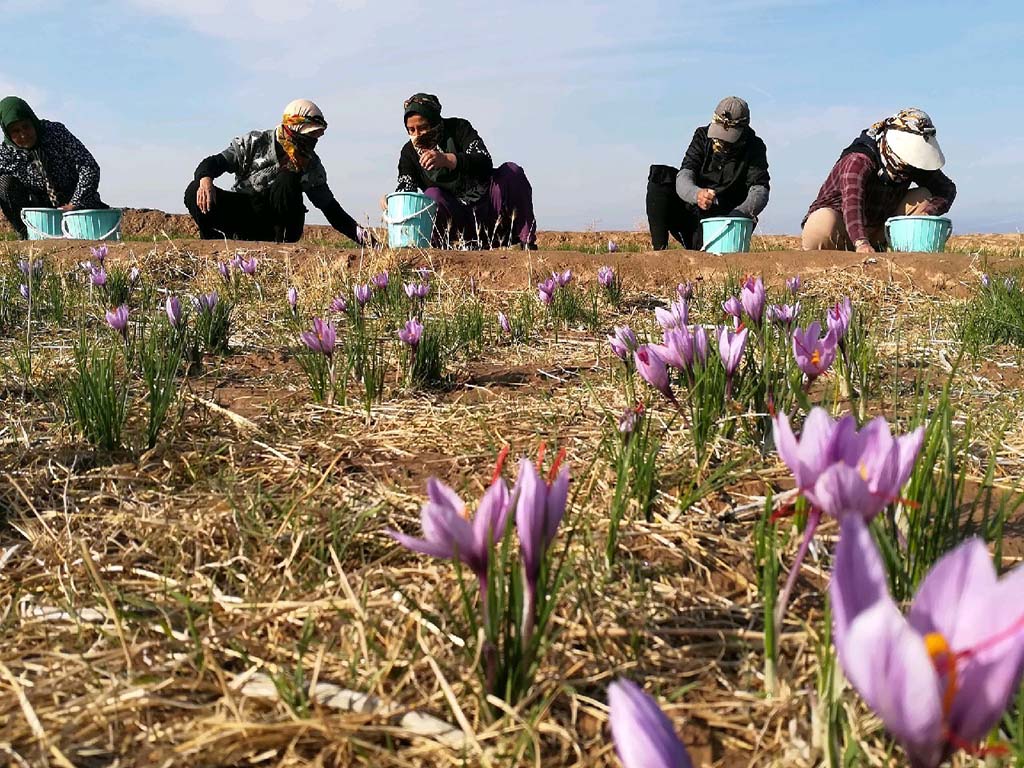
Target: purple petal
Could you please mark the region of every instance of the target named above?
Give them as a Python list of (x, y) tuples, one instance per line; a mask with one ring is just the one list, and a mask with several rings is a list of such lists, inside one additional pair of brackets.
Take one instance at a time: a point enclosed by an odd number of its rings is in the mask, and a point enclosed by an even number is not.
[(406, 548), (416, 552), (443, 559), (452, 559), (454, 556), (454, 548), (451, 542), (439, 542), (431, 541), (410, 536), (397, 531), (389, 530), (388, 534)]
[(569, 476), (569, 466), (565, 463), (559, 471), (554, 481), (548, 489), (545, 512), (545, 527), (544, 534), (545, 546), (550, 545), (565, 514), (568, 496)]
[(887, 505), (875, 495), (858, 470), (845, 464), (839, 463), (828, 467), (815, 481), (812, 487), (803, 493), (816, 509), (840, 520), (847, 515), (858, 515), (869, 521)]
[(836, 549), (831, 580), (829, 588), (833, 617), (835, 644), (838, 649), (844, 649), (850, 626), (858, 616), (881, 600), (890, 600), (885, 567), (871, 534), (864, 520), (857, 516), (848, 516), (841, 522), (841, 536)]
[(692, 764), (685, 747), (677, 736), (671, 723), (654, 700), (633, 682), (622, 679), (609, 685), (609, 720), (616, 751), (624, 768), (691, 768)]
[(530, 461), (524, 457), (520, 462), (516, 485), (517, 498), (516, 511), (516, 525), (520, 540), (523, 565), (529, 579), (535, 580), (539, 571), (542, 545), (545, 527), (545, 519), (547, 488)]

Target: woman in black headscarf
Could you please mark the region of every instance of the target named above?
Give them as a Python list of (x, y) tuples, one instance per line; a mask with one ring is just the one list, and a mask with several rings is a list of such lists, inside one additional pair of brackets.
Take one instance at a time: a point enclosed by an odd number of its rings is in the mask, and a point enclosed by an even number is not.
[(0, 149), (0, 209), (22, 239), (27, 237), (26, 227), (21, 218), (22, 209), (29, 207), (49, 207), (64, 210), (107, 208), (98, 195), (100, 168), (90, 152), (63, 124), (39, 119), (29, 105), (21, 98), (11, 96), (0, 100), (0, 118), (4, 139)]

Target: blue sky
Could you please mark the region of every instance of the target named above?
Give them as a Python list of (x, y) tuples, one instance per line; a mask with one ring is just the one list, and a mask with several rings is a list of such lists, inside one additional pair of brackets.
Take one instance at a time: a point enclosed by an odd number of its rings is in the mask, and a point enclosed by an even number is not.
[(234, 134), (273, 126), (292, 97), (313, 98), (324, 109), (330, 128), (318, 147), (337, 197), (359, 221), (377, 221), (377, 199), (394, 187), (398, 154), (403, 143), (402, 100), (417, 90), (438, 94), (447, 115), (467, 117), (476, 125), (496, 160), (521, 163), (532, 182), (541, 229), (643, 229), (647, 167), (653, 163), (678, 164), (695, 127), (706, 122), (720, 97), (736, 94), (750, 101), (753, 127), (767, 142), (772, 175), (772, 199), (762, 218), (761, 231), (792, 234), (838, 153), (866, 125), (905, 106), (920, 106), (933, 116), (959, 195), (951, 214), (958, 232), (1024, 229), (1024, 45), (1024, 9), (1019, 2), (827, 2), (812, 0), (635, 0), (624, 2), (557, 0), (488, 4), (466, 0), (251, 0), (0, 0), (5, 50), (0, 62), (0, 92), (27, 97), (42, 117), (66, 123), (92, 150), (103, 167), (101, 193), (111, 204), (183, 212), (182, 193), (200, 159), (224, 148)]

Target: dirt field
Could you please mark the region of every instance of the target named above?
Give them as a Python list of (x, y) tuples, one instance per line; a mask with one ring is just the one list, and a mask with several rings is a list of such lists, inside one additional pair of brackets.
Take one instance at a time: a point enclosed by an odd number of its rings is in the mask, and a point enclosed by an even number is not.
[[(813, 766), (822, 760), (819, 663), (824, 600), (835, 527), (829, 522), (803, 568), (780, 642), (778, 687), (766, 695), (763, 605), (752, 555), (754, 530), (768, 496), (793, 486), (777, 456), (738, 433), (715, 445), (716, 462), (734, 468), (720, 481), (695, 488), (694, 458), (682, 426), (666, 403), (643, 392), (662, 439), (658, 491), (649, 517), (632, 513), (623, 521), (616, 563), (605, 563), (604, 548), (615, 478), (605, 457), (608, 420), (628, 406), (605, 336), (618, 323), (654, 333), (653, 308), (667, 302), (683, 279), (699, 282), (697, 310), (706, 322), (718, 322), (717, 296), (726, 280), (760, 274), (779, 297), (786, 277), (802, 275), (808, 313), (849, 295), (865, 321), (877, 356), (866, 411), (910, 423), (918, 393), (948, 384), (959, 430), (970, 431), (964, 469), (970, 482), (1010, 494), (1024, 467), (1024, 405), (1020, 348), (1000, 344), (957, 362), (958, 313), (977, 292), (982, 273), (1024, 274), (1024, 254), (1017, 236), (958, 236), (945, 254), (802, 253), (793, 238), (759, 238), (760, 251), (723, 257), (675, 250), (654, 254), (638, 233), (541, 233), (541, 251), (365, 253), (319, 228), (296, 246), (195, 241), (184, 218), (133, 210), (124, 221), (125, 242), (111, 246), (108, 265), (140, 268), (145, 286), (131, 311), (157, 316), (166, 292), (183, 296), (224, 289), (214, 265), (238, 253), (259, 258), (258, 292), (239, 293), (228, 355), (208, 355), (187, 376), (155, 448), (138, 444), (141, 416), (130, 419), (124, 446), (110, 452), (90, 447), (61, 408), (62, 386), (75, 375), (73, 347), (80, 333), (106, 344), (102, 302), (82, 287), (64, 322), (40, 322), (34, 331), (35, 367), (28, 383), (16, 371), (24, 328), (1, 336), (0, 429), (0, 753), (14, 765), (616, 766), (607, 730), (606, 685), (623, 674), (654, 689), (700, 766)], [(450, 563), (406, 552), (385, 533), (388, 527), (417, 534), (427, 478), (438, 476), (471, 500), (483, 493), (500, 447), (533, 457), (542, 441), (566, 450), (573, 477), (563, 537), (571, 566), (531, 693), (513, 706), (488, 708), (464, 647), (474, 645), (458, 607), (461, 593)], [(452, 355), (443, 385), (411, 389), (402, 379), (393, 328), (380, 331), (390, 361), (383, 396), (366, 414), (354, 382), (349, 404), (315, 404), (299, 363), (297, 334), (337, 296), (381, 270), (408, 275), (411, 267), (427, 267), (431, 286), (425, 316), (440, 318), (480, 305), (486, 326), (480, 350)], [(590, 290), (602, 265), (613, 266), (625, 289), (618, 307), (601, 303), (595, 326), (581, 320), (562, 327), (541, 315), (526, 342), (504, 341), (494, 321), (554, 270), (572, 269), (574, 285)], [(848, 744), (857, 744), (862, 765), (894, 765), (879, 728), (852, 691), (836, 684)], [(346, 711), (317, 700), (316, 685), (326, 683), (379, 697), (394, 712)], [(51, 273), (72, 274), (89, 253), (85, 242), (33, 243)], [(459, 733), (460, 749), (441, 737), (417, 735), (402, 715), (413, 710), (439, 719)], [(1023, 556), (1024, 518), (1015, 511), (1002, 534), (1007, 566)], [(822, 378), (809, 396), (838, 412), (854, 406), (832, 378)], [(284, 296), (289, 285), (298, 288), (300, 323), (292, 322)], [(782, 549), (783, 576), (798, 541), (787, 533)], [(27, 255), (28, 244), (4, 243), (8, 258)], [(623, 250), (607, 254), (609, 237)]]

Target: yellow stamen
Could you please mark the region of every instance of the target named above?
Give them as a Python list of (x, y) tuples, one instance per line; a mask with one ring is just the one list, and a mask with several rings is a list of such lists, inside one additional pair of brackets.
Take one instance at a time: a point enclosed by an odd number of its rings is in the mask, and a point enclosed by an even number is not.
[(820, 364), (821, 356), (819, 350), (815, 349), (813, 353), (810, 360), (812, 364), (816, 366)]
[[(859, 473), (862, 479), (866, 482), (868, 481), (868, 470), (865, 464), (862, 461), (859, 465)], [(941, 635), (937, 637), (941, 637)]]
[(945, 673), (947, 677), (946, 689), (943, 696), (943, 711), (946, 718), (949, 716), (958, 690), (957, 670), (956, 666), (957, 658), (950, 648), (947, 640), (941, 633), (929, 633), (924, 638), (925, 647), (937, 670), (941, 673)]

